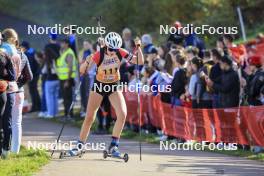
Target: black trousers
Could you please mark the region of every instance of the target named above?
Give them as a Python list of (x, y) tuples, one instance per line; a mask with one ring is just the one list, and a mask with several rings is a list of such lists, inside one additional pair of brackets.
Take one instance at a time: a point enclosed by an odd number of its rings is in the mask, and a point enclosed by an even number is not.
[(68, 112), (69, 110), (73, 100), (73, 93), (74, 83), (74, 79), (70, 79), (69, 82), (69, 87), (66, 87), (64, 86), (66, 81), (62, 80), (60, 82), (60, 88), (62, 95), (64, 107), (64, 114), (65, 116), (70, 115), (72, 118), (73, 116), (73, 107), (69, 113), (68, 115)]
[(6, 95), (7, 99), (3, 116), (3, 134), (4, 135), (3, 142), (3, 149), (7, 151), (11, 150), (10, 149), (10, 145), (12, 132), (11, 122), (12, 124), (12, 111), (15, 101), (16, 93), (9, 93)]
[(4, 112), (7, 99), (6, 92), (2, 92), (1, 94), (0, 92), (0, 156), (2, 151), (3, 145), (3, 116)]
[(37, 76), (36, 78), (35, 76), (31, 82), (29, 82), (28, 86), (29, 84), (29, 91), (32, 102), (32, 106), (31, 111), (40, 111), (41, 107), (41, 101), (39, 93), (37, 87), (38, 87), (37, 85), (39, 77)]
[(200, 100), (199, 105), (196, 100), (192, 100), (192, 108), (195, 109), (211, 109), (212, 107), (212, 103), (213, 105), (212, 100)]

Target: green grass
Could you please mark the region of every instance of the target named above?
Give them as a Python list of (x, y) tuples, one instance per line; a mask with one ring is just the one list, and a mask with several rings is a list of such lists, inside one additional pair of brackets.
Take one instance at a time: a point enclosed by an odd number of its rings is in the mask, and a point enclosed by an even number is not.
[(23, 175), (32, 175), (37, 171), (44, 165), (48, 163), (50, 158), (49, 157), (45, 151), (39, 150), (27, 149), (24, 147), (22, 147), (20, 152), (18, 155), (12, 154), (9, 155), (8, 159), (4, 160), (0, 159), (0, 176), (4, 176)]
[(240, 149), (232, 151), (224, 150), (212, 150), (206, 149), (206, 151), (218, 153), (232, 156), (243, 157), (248, 159), (262, 161), (263, 163), (264, 159), (264, 153), (262, 153), (256, 154), (250, 151), (247, 151)]
[(153, 134), (146, 134), (142, 133), (140, 138), (139, 133), (134, 132), (129, 130), (123, 130), (122, 135), (121, 133), (121, 138), (127, 139), (131, 139), (139, 141), (140, 140), (148, 143), (159, 144), (159, 142), (156, 138), (157, 136)]

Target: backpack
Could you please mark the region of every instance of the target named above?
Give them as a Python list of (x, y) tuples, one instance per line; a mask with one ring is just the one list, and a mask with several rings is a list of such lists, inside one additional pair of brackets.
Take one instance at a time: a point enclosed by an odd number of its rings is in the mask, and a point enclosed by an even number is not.
[[(0, 93), (5, 92), (7, 90), (8, 86), (8, 82), (7, 80), (3, 80), (2, 77), (5, 76), (1, 74), (5, 71), (4, 70), (1, 66), (2, 71), (1, 69), (0, 83)], [(8, 55), (0, 51), (0, 64), (4, 64), (2, 65), (6, 64), (6, 61), (9, 60), (9, 61), (11, 60)]]

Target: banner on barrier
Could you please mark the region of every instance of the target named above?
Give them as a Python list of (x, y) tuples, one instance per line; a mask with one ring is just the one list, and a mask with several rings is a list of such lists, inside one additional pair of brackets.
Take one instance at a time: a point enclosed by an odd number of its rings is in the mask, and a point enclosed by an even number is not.
[[(185, 107), (173, 107), (169, 104), (161, 102), (160, 97), (149, 94), (143, 94), (140, 96), (141, 104), (140, 108), (141, 116), (141, 125), (150, 125), (162, 129), (165, 134), (176, 137), (181, 138), (200, 141), (219, 142), (225, 142), (243, 144), (264, 146), (264, 106), (252, 107), (231, 108), (223, 109), (193, 109)], [(124, 95), (127, 106), (127, 117), (126, 121), (132, 124), (138, 125), (139, 121), (137, 112), (138, 108), (137, 98), (137, 94), (130, 92), (126, 92)]]

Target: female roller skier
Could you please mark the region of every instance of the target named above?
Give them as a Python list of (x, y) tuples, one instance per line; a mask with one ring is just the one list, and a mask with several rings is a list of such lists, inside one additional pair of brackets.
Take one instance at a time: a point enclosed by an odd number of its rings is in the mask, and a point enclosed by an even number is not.
[[(81, 131), (77, 145), (77, 148), (71, 150), (70, 153), (71, 156), (76, 156), (83, 148), (85, 142), (90, 131), (90, 129), (95, 119), (96, 113), (104, 97), (108, 95), (110, 102), (114, 109), (117, 116), (117, 119), (114, 126), (112, 134), (112, 140), (110, 145), (108, 151), (112, 156), (116, 157), (120, 157), (120, 153), (118, 149), (119, 141), (120, 136), (124, 125), (127, 113), (127, 109), (125, 101), (123, 96), (122, 91), (118, 90), (118, 86), (120, 78), (120, 74), (119, 70), (122, 58), (131, 63), (136, 64), (142, 65), (144, 62), (143, 54), (141, 48), (140, 49), (141, 42), (139, 39), (135, 39), (135, 43), (136, 47), (134, 52), (131, 53), (121, 48), (122, 44), (122, 39), (119, 34), (114, 32), (110, 32), (105, 36), (104, 41), (104, 46), (98, 51), (88, 58), (86, 60), (80, 67), (80, 74), (83, 75), (95, 64), (97, 65), (97, 69), (95, 82), (91, 90), (88, 101), (86, 117), (82, 125)], [(109, 91), (109, 87), (111, 88)]]

